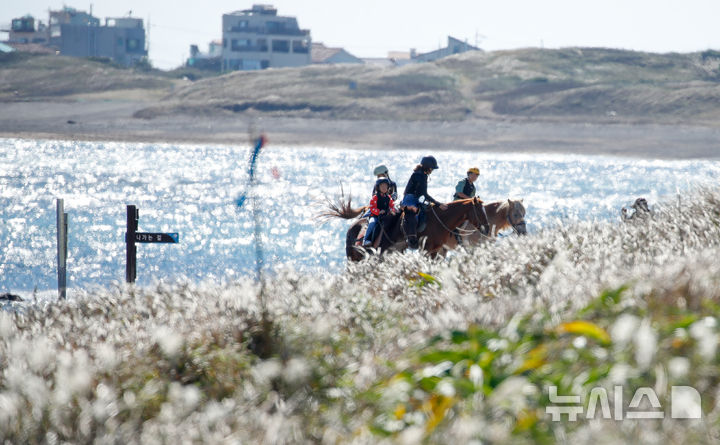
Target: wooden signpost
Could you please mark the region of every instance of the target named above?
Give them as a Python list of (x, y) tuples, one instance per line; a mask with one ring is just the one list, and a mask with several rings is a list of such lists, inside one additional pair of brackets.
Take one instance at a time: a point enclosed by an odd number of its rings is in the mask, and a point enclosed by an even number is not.
[(64, 212), (64, 199), (57, 199), (57, 247), (58, 279), (58, 290), (60, 299), (66, 299), (66, 287), (67, 283), (66, 279), (67, 271), (67, 253), (68, 239), (67, 235), (68, 231), (67, 213)]
[(127, 205), (127, 212), (126, 253), (126, 283), (134, 283), (137, 276), (137, 243), (170, 243), (175, 244), (179, 242), (179, 233), (154, 233), (138, 232), (138, 227), (139, 213), (135, 205)]

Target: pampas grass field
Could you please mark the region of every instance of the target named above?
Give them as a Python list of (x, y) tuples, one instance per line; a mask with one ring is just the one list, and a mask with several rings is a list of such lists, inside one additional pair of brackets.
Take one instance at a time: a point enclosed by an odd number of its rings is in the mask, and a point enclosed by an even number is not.
[[(179, 284), (140, 288), (121, 286), (68, 301), (17, 305), (0, 312), (0, 443), (192, 444), (197, 443), (626, 443), (716, 443), (720, 438), (720, 378), (718, 353), (720, 302), (720, 189), (699, 189), (673, 202), (657, 203), (650, 218), (624, 222), (587, 222), (546, 228), (525, 237), (510, 236), (452, 253), (445, 259), (433, 260), (416, 253), (395, 254), (347, 266), (345, 272), (323, 279), (290, 271), (268, 279), (262, 288), (251, 278), (226, 286)], [(692, 386), (701, 396), (702, 419), (671, 419), (670, 386)], [(663, 419), (628, 419), (630, 401), (639, 388), (652, 388), (662, 406)], [(555, 421), (549, 413), (551, 386), (561, 395), (581, 395), (584, 415)], [(586, 419), (589, 395), (600, 388), (608, 393), (611, 413), (621, 412), (623, 420), (603, 419), (599, 406), (594, 419)]]

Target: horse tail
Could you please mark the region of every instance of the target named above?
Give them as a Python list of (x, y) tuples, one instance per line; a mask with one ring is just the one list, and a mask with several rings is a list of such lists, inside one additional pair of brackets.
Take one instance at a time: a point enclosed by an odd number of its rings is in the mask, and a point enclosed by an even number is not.
[(333, 218), (352, 219), (357, 217), (364, 213), (367, 209), (367, 205), (356, 209), (352, 207), (352, 198), (348, 196), (347, 200), (342, 196), (341, 196), (334, 201), (328, 199), (327, 205), (329, 209), (318, 216), (321, 218), (328, 219)]

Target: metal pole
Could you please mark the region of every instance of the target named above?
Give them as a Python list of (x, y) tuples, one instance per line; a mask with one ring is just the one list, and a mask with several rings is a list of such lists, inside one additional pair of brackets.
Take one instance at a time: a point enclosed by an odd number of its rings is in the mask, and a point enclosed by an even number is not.
[(253, 179), (252, 211), (254, 224), (254, 238), (256, 262), (256, 278), (261, 285), (261, 289), (264, 289), (264, 283), (262, 279), (262, 269), (264, 261), (261, 234), (260, 215), (258, 207), (258, 199), (254, 189), (255, 184), (255, 180)]
[(64, 213), (64, 199), (57, 199), (57, 251), (58, 273), (58, 290), (60, 299), (66, 299), (66, 293), (67, 257), (67, 246), (68, 242), (67, 235), (68, 230), (67, 217), (67, 213)]
[(127, 205), (127, 221), (126, 244), (126, 283), (134, 283), (136, 279), (136, 254), (135, 235), (137, 231), (139, 215), (138, 211), (134, 205)]

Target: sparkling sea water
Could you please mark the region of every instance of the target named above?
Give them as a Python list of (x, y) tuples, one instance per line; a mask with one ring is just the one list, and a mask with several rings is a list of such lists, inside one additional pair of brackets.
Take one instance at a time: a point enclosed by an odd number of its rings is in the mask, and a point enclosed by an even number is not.
[[(246, 192), (250, 146), (190, 145), (0, 139), (0, 293), (56, 290), (56, 198), (63, 198), (68, 219), (68, 289), (89, 289), (123, 282), (125, 275), (126, 204), (134, 204), (139, 210), (139, 232), (179, 232), (180, 244), (138, 244), (137, 284), (143, 286), (158, 280), (172, 282), (186, 280), (219, 282), (251, 278), (254, 268), (253, 219), (249, 201), (239, 209), (236, 198)], [(524, 199), (529, 232), (581, 220), (619, 220), (621, 206), (628, 206), (638, 197), (645, 197), (652, 206), (660, 202), (672, 202), (679, 194), (699, 186), (715, 184), (720, 174), (720, 162), (707, 160), (685, 161), (645, 160), (600, 156), (518, 154), (441, 151), (435, 153), (413, 150), (381, 150), (369, 151), (328, 147), (302, 148), (271, 144), (260, 153), (257, 170), (263, 246), (268, 273), (289, 267), (310, 273), (334, 273), (343, 270), (345, 233), (351, 222), (343, 220), (320, 221), (315, 217), (325, 209), (325, 200), (339, 195), (341, 186), (353, 197), (354, 207), (368, 203), (374, 182), (371, 170), (381, 162), (387, 165), (401, 192), (414, 167), (423, 155), (434, 154), (441, 168), (430, 176), (429, 193), (440, 201), (450, 201), (455, 186), (469, 167), (476, 166), (482, 171), (476, 185), (479, 197), (487, 202), (509, 198)]]

